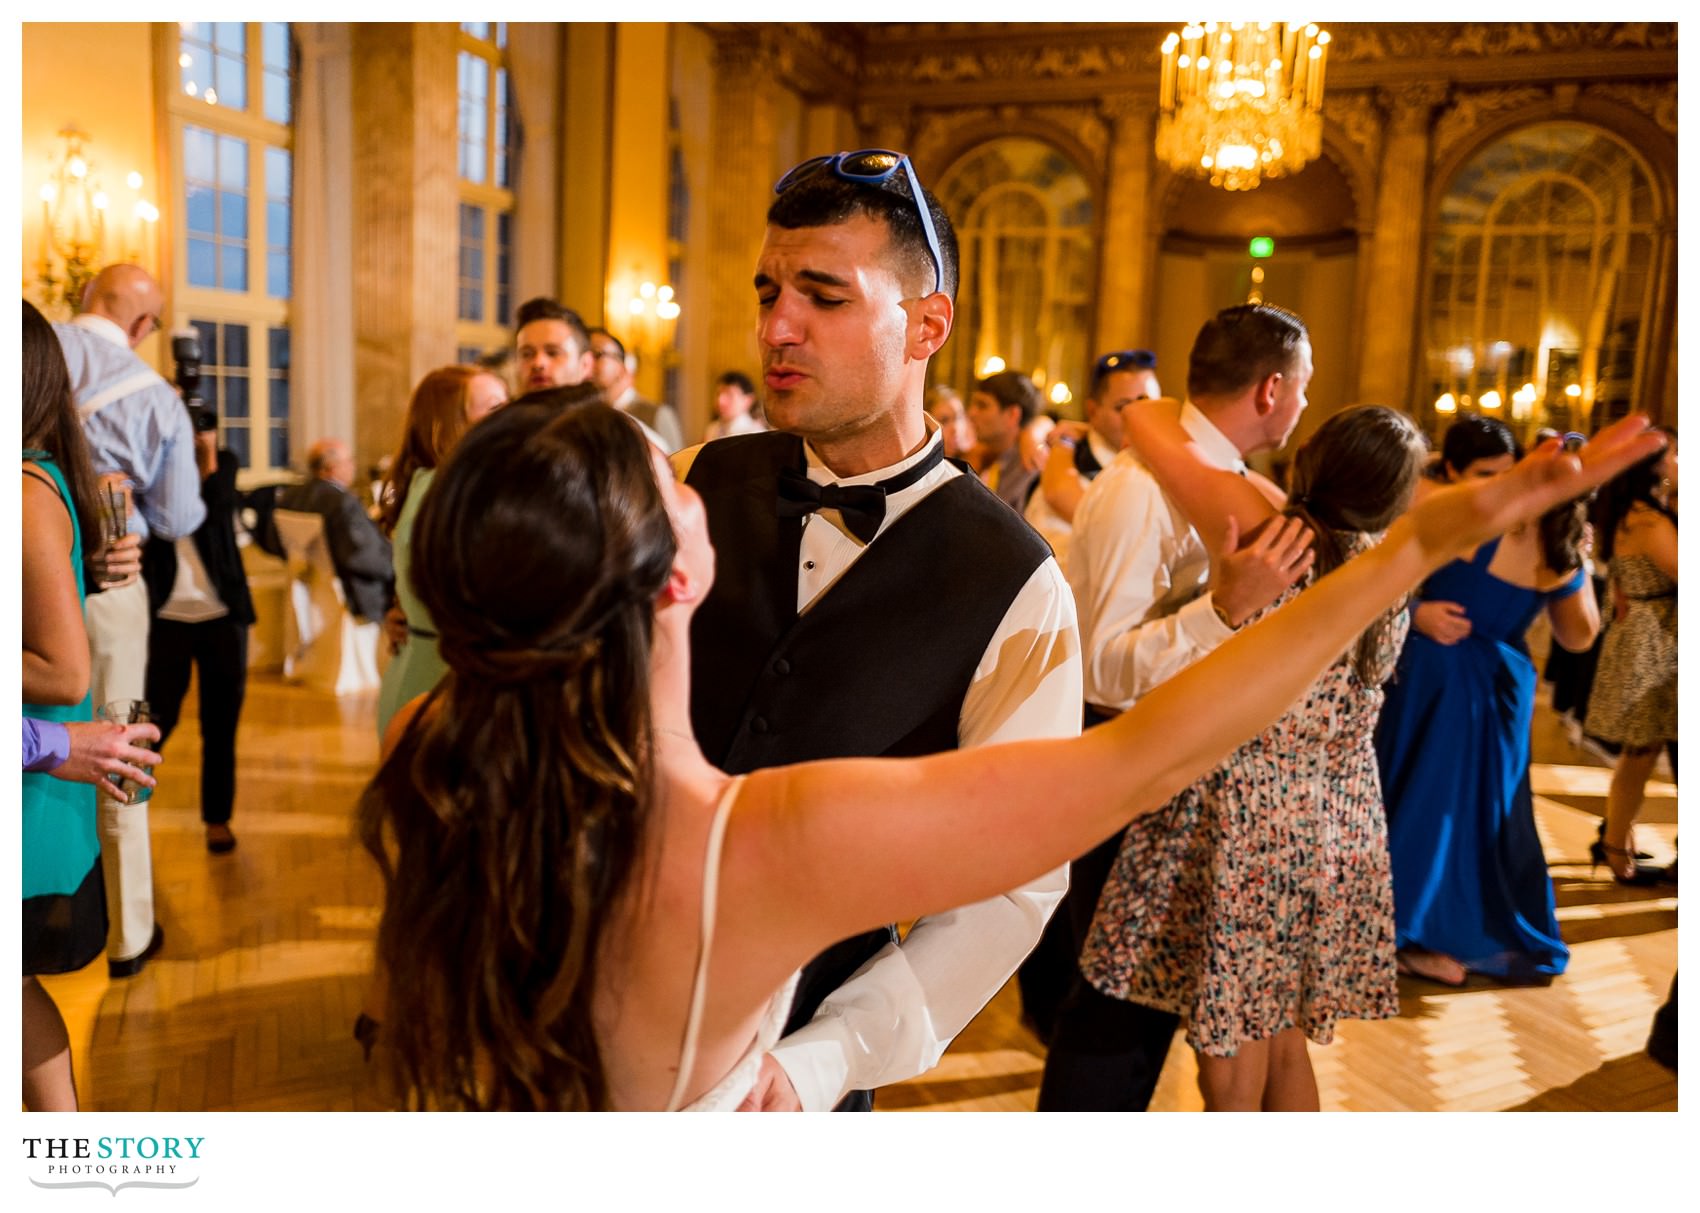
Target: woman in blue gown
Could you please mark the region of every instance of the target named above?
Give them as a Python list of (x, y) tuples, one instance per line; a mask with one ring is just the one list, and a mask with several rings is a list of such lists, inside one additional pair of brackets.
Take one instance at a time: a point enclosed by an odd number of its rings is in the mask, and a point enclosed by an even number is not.
[[(1420, 590), (1410, 633), (1381, 714), (1375, 739), (1389, 826), (1400, 971), (1457, 986), (1472, 972), (1515, 981), (1561, 974), (1569, 958), (1556, 921), (1553, 892), (1534, 822), (1529, 774), (1530, 735), (1537, 676), (1523, 636), (1539, 612), (1546, 611), (1557, 643), (1571, 650), (1586, 649), (1599, 629), (1598, 607), (1580, 561), (1582, 525), (1579, 507), (1565, 507), (1436, 571)], [(1446, 482), (1494, 474), (1509, 468), (1520, 453), (1509, 429), (1493, 419), (1465, 416), (1448, 429), (1438, 477)]]

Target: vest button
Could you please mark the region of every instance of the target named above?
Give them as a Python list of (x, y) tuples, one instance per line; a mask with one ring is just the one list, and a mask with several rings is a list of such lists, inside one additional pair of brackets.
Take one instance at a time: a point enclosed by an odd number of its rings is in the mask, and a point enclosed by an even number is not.
[(791, 671), (792, 667), (788, 659), (781, 657), (773, 663), (773, 672), (778, 675), (788, 675)]
[(752, 719), (750, 723), (750, 732), (760, 735), (766, 734), (769, 730), (769, 726), (767, 720), (763, 717), (758, 716)]

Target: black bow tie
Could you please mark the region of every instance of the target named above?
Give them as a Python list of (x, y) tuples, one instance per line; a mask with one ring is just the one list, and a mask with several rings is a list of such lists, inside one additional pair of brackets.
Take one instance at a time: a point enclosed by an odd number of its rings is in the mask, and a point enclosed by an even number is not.
[(847, 528), (864, 546), (872, 541), (884, 520), (887, 494), (900, 491), (916, 483), (943, 460), (942, 443), (934, 443), (924, 458), (905, 471), (873, 485), (817, 484), (802, 471), (788, 467), (779, 470), (777, 512), (780, 517), (801, 517), (820, 510), (837, 510)]

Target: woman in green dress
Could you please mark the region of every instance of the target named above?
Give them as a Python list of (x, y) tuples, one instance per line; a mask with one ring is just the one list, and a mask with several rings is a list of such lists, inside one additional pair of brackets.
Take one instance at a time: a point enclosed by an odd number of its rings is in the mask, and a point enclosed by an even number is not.
[[(39, 310), (22, 302), (22, 694), (24, 715), (40, 720), (74, 722), (91, 720), (89, 647), (83, 621), (84, 559), (101, 548), (96, 481), (72, 399), (69, 377), (58, 340)], [(103, 949), (107, 930), (106, 901), (100, 867), (94, 787), (35, 772), (22, 775), (23, 977), (23, 1101), (30, 1110), (76, 1110), (68, 1034), (61, 1014), (36, 976), (76, 971), (96, 958)]]
[(447, 668), (439, 655), (434, 627), (415, 590), (412, 577), (411, 539), (414, 520), (437, 468), (471, 425), (508, 402), (507, 386), (496, 375), (472, 366), (449, 366), (430, 371), (417, 386), (409, 403), (401, 445), (393, 460), (391, 477), (383, 499), (379, 527), (392, 543), (397, 604), (406, 621), (407, 633), (381, 679), (377, 725), (381, 738), (398, 707), (434, 686)]

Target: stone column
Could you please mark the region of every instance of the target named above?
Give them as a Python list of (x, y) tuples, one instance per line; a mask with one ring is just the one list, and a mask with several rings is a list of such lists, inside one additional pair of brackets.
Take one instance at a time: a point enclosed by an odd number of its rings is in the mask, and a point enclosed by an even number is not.
[(1156, 335), (1144, 330), (1155, 267), (1148, 260), (1153, 247), (1145, 237), (1149, 225), (1155, 109), (1132, 94), (1111, 94), (1102, 99), (1101, 110), (1110, 127), (1108, 160), (1105, 168), (1101, 233), (1099, 287), (1093, 354), (1135, 346), (1152, 347)]
[(352, 27), (352, 109), (355, 116), (352, 194), (354, 269), (355, 392), (353, 439), (357, 464), (364, 466), (395, 448), (411, 389), (428, 370), (454, 361), (458, 245), (457, 134), (457, 26), (451, 23), (355, 23)]
[(294, 248), (314, 251), (314, 255), (292, 257), (292, 370), (291, 449), (301, 453), (318, 438), (332, 436), (351, 441), (355, 438), (355, 328), (353, 316), (353, 249), (347, 200), (356, 180), (351, 157), (350, 56), (351, 26), (345, 23), (298, 23), (295, 28), (299, 51), (299, 100), (295, 117), (294, 168), (295, 173)]
[(1373, 237), (1367, 247), (1369, 266), (1364, 302), (1358, 400), (1404, 408), (1418, 414), (1421, 403), (1410, 398), (1417, 367), (1418, 310), (1423, 279), (1423, 231), (1427, 193), (1433, 108), (1445, 99), (1445, 85), (1427, 81), (1381, 90), (1380, 98), (1388, 113), (1382, 153)]
[(709, 335), (710, 364), (716, 372), (738, 368), (759, 379), (760, 358), (754, 340), (756, 309), (751, 281), (765, 230), (765, 214), (771, 198), (771, 171), (777, 138), (773, 87), (766, 82), (767, 56), (760, 32), (740, 30), (717, 35), (714, 59), (712, 158), (714, 170), (707, 180), (711, 273), (709, 293), (694, 305), (712, 308)]

